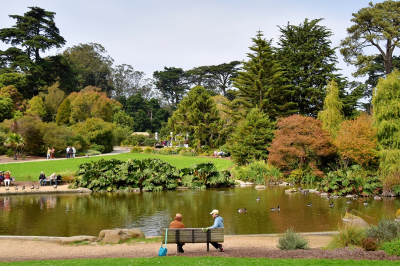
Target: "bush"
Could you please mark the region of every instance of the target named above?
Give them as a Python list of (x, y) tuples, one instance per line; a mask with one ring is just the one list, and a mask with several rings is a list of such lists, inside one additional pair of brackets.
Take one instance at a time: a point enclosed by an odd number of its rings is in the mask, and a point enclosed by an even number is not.
[(287, 250), (306, 249), (310, 249), (309, 245), (309, 241), (298, 233), (295, 233), (293, 229), (288, 229), (285, 233), (284, 235), (279, 238), (277, 247), (281, 250)]
[(92, 149), (84, 151), (84, 155), (87, 155), (91, 156), (95, 155), (99, 155), (102, 153), (96, 150), (90, 150)]
[(158, 141), (156, 139), (152, 138), (146, 138), (144, 141), (144, 146), (154, 146)]
[(134, 146), (130, 151), (130, 153), (141, 153), (142, 152), (142, 148), (137, 146)]
[(104, 152), (105, 148), (103, 145), (93, 144), (90, 146), (91, 151), (92, 150), (94, 150), (99, 152), (102, 153)]
[(136, 134), (134, 135), (132, 135), (128, 136), (128, 140), (130, 144), (130, 145), (137, 146), (141, 146), (145, 140), (146, 138), (145, 136)]
[(62, 176), (61, 179), (63, 182), (70, 183), (74, 182), (75, 176), (75, 172), (71, 171), (64, 171), (66, 172), (61, 172), (60, 175)]
[(367, 251), (376, 251), (378, 247), (378, 243), (377, 239), (371, 238), (372, 237), (367, 237), (362, 240), (362, 247)]
[(197, 153), (195, 149), (184, 148), (179, 151), (179, 155), (186, 156), (197, 156)]
[(149, 147), (145, 147), (143, 151), (143, 153), (148, 154), (152, 153), (154, 150), (154, 148)]
[(398, 238), (392, 241), (383, 243), (382, 247), (381, 245), (382, 250), (383, 250), (389, 255), (393, 255), (400, 256), (400, 238)]
[(168, 155), (179, 154), (179, 150), (177, 148), (171, 147), (165, 147), (167, 148), (163, 148), (158, 151), (159, 154)]
[(327, 249), (332, 249), (341, 248), (349, 246), (360, 246), (362, 245), (362, 241), (366, 234), (365, 229), (351, 225), (345, 225), (338, 228), (338, 230), (339, 234), (337, 234), (333, 236), (333, 240), (328, 245)]
[(282, 174), (279, 169), (275, 167), (270, 164), (268, 164), (261, 160), (262, 161), (254, 161), (245, 166), (238, 166), (233, 169), (233, 175), (235, 179), (246, 181), (255, 182), (259, 184), (264, 184), (273, 182), (277, 182), (282, 176)]
[(378, 225), (374, 225), (370, 228), (366, 230), (367, 236), (376, 239), (380, 242), (385, 242), (393, 240), (400, 237), (400, 223), (391, 220), (385, 219), (383, 219), (379, 221)]

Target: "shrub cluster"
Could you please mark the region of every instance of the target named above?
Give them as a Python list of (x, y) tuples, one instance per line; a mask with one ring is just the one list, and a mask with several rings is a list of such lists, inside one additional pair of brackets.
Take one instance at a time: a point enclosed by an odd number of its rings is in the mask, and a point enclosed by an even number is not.
[(280, 237), (278, 241), (277, 248), (278, 248), (282, 250), (287, 250), (306, 249), (310, 249), (309, 245), (309, 241), (298, 233), (295, 233), (293, 229), (288, 229), (283, 236)]
[(260, 161), (253, 161), (247, 165), (243, 166), (237, 166), (232, 170), (232, 174), (234, 179), (238, 180), (254, 182), (258, 184), (274, 183), (281, 179), (283, 175), (278, 168), (271, 165), (262, 160)]
[(378, 225), (374, 225), (372, 226), (368, 229), (366, 231), (367, 236), (378, 240), (378, 242), (386, 242), (391, 241), (400, 237), (400, 223), (387, 219), (383, 219), (378, 222)]
[(348, 224), (347, 225), (341, 226), (337, 229), (339, 233), (333, 236), (333, 240), (329, 243), (327, 247), (328, 249), (332, 249), (341, 248), (349, 246), (361, 246), (364, 238), (366, 234), (365, 229), (355, 226)]
[(398, 239), (392, 240), (393, 241), (383, 243), (381, 247), (388, 255), (393, 255), (400, 256), (400, 238), (396, 238)]

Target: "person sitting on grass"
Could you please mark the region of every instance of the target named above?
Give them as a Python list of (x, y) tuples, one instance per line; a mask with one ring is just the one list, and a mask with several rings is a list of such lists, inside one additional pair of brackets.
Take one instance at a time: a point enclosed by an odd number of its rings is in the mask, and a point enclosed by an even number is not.
[(57, 175), (58, 174), (54, 173), (50, 176), (49, 177), (50, 187), (52, 185), (52, 181), (54, 181), (55, 185), (57, 185)]
[(45, 186), (47, 181), (44, 172), (41, 172), (40, 176), (39, 177), (39, 182), (41, 186)]

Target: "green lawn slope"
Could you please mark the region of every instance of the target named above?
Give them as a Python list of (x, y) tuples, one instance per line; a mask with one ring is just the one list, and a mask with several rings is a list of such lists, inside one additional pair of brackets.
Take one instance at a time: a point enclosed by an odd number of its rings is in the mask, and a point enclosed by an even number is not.
[(16, 181), (34, 181), (38, 180), (39, 174), (43, 171), (47, 176), (52, 174), (54, 172), (58, 173), (68, 171), (75, 172), (80, 164), (92, 161), (97, 161), (103, 159), (108, 160), (112, 158), (127, 161), (125, 160), (133, 159), (158, 158), (178, 168), (185, 168), (190, 166), (195, 163), (200, 163), (212, 161), (219, 171), (225, 170), (230, 168), (235, 164), (230, 160), (218, 158), (194, 157), (171, 155), (149, 154), (125, 153), (120, 154), (99, 156), (94, 156), (89, 158), (81, 157), (73, 159), (65, 159), (49, 160), (37, 161), (14, 163), (0, 164), (0, 171), (11, 171), (11, 176), (16, 177)]

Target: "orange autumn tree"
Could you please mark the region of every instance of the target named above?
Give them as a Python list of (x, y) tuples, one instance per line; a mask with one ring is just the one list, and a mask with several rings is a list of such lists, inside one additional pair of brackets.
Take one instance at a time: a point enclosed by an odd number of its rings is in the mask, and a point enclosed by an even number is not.
[(277, 124), (278, 129), (275, 133), (275, 137), (271, 145), (268, 149), (269, 153), (268, 162), (278, 167), (282, 170), (289, 171), (296, 169), (303, 169), (310, 167), (316, 176), (322, 176), (321, 166), (331, 158), (336, 155), (336, 149), (328, 132), (322, 130), (322, 122), (314, 118), (297, 115), (293, 115), (286, 118), (279, 120)]
[(365, 113), (355, 119), (343, 121), (340, 130), (338, 131), (335, 143), (338, 148), (340, 153), (347, 164), (349, 160), (362, 166), (367, 166), (377, 160), (378, 155), (376, 150), (378, 145), (377, 130), (372, 126), (373, 120), (372, 116)]

